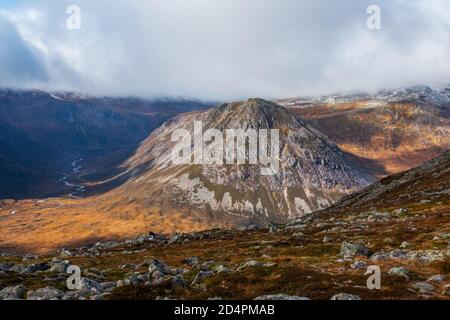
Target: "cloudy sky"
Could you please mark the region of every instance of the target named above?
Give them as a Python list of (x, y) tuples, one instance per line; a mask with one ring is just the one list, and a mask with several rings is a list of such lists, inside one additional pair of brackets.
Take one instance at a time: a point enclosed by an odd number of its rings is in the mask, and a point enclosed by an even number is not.
[[(42, 0), (38, 1), (0, 0), (0, 86), (34, 88), (49, 90), (72, 90), (95, 94), (153, 96), (181, 96), (223, 100), (256, 97), (275, 98), (323, 94), (347, 91), (369, 91), (419, 84), (439, 85), (450, 82), (450, 0), (444, 0), (218, 0)], [(366, 23), (368, 18), (367, 7), (374, 4), (381, 8), (381, 30), (368, 30)], [(81, 30), (67, 29), (67, 7), (73, 4), (81, 8)]]

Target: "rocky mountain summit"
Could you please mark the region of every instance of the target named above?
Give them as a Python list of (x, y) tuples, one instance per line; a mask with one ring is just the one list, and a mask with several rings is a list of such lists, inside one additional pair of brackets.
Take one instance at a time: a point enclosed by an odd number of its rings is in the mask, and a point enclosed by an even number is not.
[[(182, 114), (170, 120), (157, 129), (142, 143), (137, 151), (124, 165), (129, 178), (127, 182), (114, 191), (120, 194), (144, 197), (153, 205), (170, 206), (184, 210), (209, 212), (215, 222), (228, 221), (235, 225), (278, 223), (285, 222), (326, 207), (344, 195), (359, 190), (372, 182), (373, 178), (351, 162), (341, 150), (327, 138), (289, 110), (271, 102), (260, 99), (251, 99), (247, 101), (225, 104), (206, 111)], [(274, 155), (277, 165), (269, 175), (261, 174), (261, 168), (267, 166), (260, 162), (251, 162), (251, 158), (258, 160), (263, 147), (270, 150), (270, 139), (252, 149), (251, 140), (243, 144), (246, 150), (238, 150), (244, 161), (239, 164), (235, 161), (231, 165), (226, 158), (226, 148), (231, 144), (225, 137), (229, 129), (259, 132), (263, 131), (269, 133), (276, 128), (279, 132), (279, 153)], [(188, 164), (173, 164), (171, 153), (176, 144), (172, 139), (173, 134), (181, 128), (192, 135), (192, 149), (195, 153), (195, 141), (208, 142), (204, 135), (210, 129), (219, 130), (226, 147), (220, 150), (219, 163), (195, 163), (195, 154)], [(195, 122), (202, 124), (202, 129), (194, 131)], [(203, 153), (207, 153), (207, 145), (202, 148)]]

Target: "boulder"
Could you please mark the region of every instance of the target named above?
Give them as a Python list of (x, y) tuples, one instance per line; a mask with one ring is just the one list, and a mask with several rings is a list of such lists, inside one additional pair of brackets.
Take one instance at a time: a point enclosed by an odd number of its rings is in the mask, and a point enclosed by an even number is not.
[(388, 272), (389, 275), (393, 275), (403, 277), (407, 279), (409, 279), (409, 276), (410, 272), (406, 269), (402, 267), (392, 267)]
[(344, 241), (341, 246), (340, 255), (345, 258), (347, 257), (360, 256), (369, 256), (371, 251), (367, 248), (359, 244), (347, 242), (348, 241)]
[(172, 274), (172, 271), (169, 266), (162, 262), (157, 260), (152, 260), (148, 262), (149, 266), (149, 273), (153, 274), (156, 271), (158, 271), (165, 275), (169, 275)]
[(419, 282), (411, 285), (411, 287), (419, 291), (419, 293), (424, 294), (428, 294), (433, 293), (436, 289), (434, 286), (428, 283), (424, 282)]
[(19, 286), (13, 286), (7, 287), (1, 290), (0, 293), (0, 299), (4, 300), (5, 299), (23, 299), (25, 296), (26, 290), (25, 286), (21, 285), (17, 285)]

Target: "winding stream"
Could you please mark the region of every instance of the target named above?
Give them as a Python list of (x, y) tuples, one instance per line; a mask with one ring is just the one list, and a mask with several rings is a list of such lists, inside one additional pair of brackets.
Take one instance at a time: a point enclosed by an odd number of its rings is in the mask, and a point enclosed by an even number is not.
[(84, 160), (81, 158), (77, 160), (76, 160), (71, 163), (72, 169), (72, 173), (70, 174), (63, 173), (62, 177), (59, 180), (65, 184), (67, 186), (72, 188), (76, 188), (75, 191), (69, 194), (69, 197), (75, 199), (79, 199), (83, 198), (82, 193), (85, 192), (85, 187), (82, 185), (74, 183), (69, 182), (68, 180), (71, 176), (75, 176), (80, 173), (83, 166), (79, 165), (79, 163)]

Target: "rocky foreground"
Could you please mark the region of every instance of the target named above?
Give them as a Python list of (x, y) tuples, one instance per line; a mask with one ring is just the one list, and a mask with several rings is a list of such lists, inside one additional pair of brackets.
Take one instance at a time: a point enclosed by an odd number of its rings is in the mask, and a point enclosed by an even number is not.
[[(245, 230), (212, 230), (198, 233), (178, 234), (168, 238), (153, 233), (123, 242), (104, 242), (69, 250), (65, 249), (45, 256), (27, 255), (18, 256), (3, 254), (0, 258), (0, 299), (21, 299), (38, 300), (55, 299), (68, 300), (141, 299), (354, 299), (450, 299), (450, 224), (447, 203), (423, 203), (417, 206), (387, 211), (371, 211), (356, 214), (312, 215), (286, 225), (276, 226), (261, 230), (254, 225)], [(378, 265), (382, 272), (380, 289), (369, 290), (365, 284), (369, 275), (364, 275), (369, 265)], [(79, 289), (71, 290), (67, 289), (67, 269), (71, 264), (81, 268), (81, 278)]]

